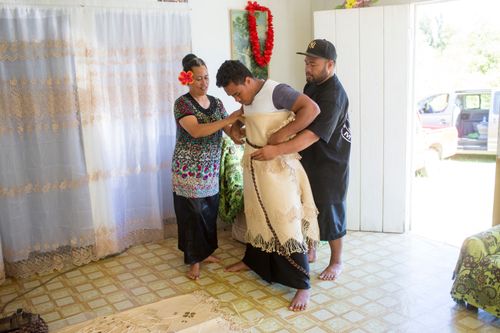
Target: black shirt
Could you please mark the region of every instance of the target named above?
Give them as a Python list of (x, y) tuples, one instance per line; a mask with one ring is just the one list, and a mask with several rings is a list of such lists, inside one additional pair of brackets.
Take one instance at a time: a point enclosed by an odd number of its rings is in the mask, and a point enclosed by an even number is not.
[(349, 171), (349, 162), (351, 143), (351, 136), (348, 112), (348, 97), (342, 85), (336, 75), (319, 85), (307, 83), (304, 88), (304, 93), (312, 99), (319, 105), (321, 112), (313, 122), (307, 128), (321, 138), (309, 147), (302, 151), (302, 162), (309, 179), (316, 204), (333, 203), (339, 203), (345, 200), (347, 192)]

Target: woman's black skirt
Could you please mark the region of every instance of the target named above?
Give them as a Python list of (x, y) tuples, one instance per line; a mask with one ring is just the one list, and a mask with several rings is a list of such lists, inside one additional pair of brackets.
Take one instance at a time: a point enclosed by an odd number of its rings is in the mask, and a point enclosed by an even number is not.
[(202, 261), (212, 254), (216, 250), (218, 246), (216, 225), (219, 202), (219, 193), (213, 196), (202, 198), (190, 198), (179, 196), (173, 193), (174, 201), (174, 209), (176, 214), (178, 229), (178, 248), (184, 252), (184, 262), (187, 264), (194, 264)]

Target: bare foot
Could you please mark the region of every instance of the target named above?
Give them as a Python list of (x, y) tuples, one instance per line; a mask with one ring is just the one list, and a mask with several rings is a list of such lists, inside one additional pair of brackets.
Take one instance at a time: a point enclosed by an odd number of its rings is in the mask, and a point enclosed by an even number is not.
[(187, 277), (193, 280), (198, 280), (200, 277), (200, 263), (196, 263), (191, 265), (190, 266), (190, 270), (186, 273)]
[(229, 266), (224, 269), (224, 271), (229, 272), (236, 272), (249, 270), (249, 267), (242, 261), (240, 261), (236, 263)]
[(324, 280), (334, 281), (335, 280), (339, 277), (341, 273), (343, 268), (343, 264), (331, 264), (319, 275), (319, 279)]
[(308, 262), (311, 263), (315, 262), (317, 258), (316, 248), (312, 247), (308, 249)]
[(307, 307), (307, 306), (309, 299), (310, 294), (308, 289), (298, 289), (295, 295), (290, 304), (289, 309), (289, 310), (297, 312), (300, 311), (304, 311)]
[(202, 261), (205, 263), (216, 263), (220, 262), (220, 259), (218, 257), (211, 255), (209, 256), (205, 259)]

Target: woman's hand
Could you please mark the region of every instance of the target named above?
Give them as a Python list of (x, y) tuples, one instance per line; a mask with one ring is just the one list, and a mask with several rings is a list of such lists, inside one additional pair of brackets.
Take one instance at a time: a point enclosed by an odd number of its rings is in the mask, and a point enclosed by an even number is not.
[(236, 122), (236, 123), (232, 125), (230, 129), (228, 134), (235, 144), (242, 144), (244, 143), (243, 139), (245, 136), (245, 129), (240, 127), (241, 126), (241, 122)]
[(243, 110), (242, 108), (236, 111), (235, 111), (229, 115), (226, 119), (232, 122), (227, 127), (226, 134), (228, 134), (235, 144), (242, 144), (244, 143), (243, 139), (245, 134), (243, 126), (244, 118)]
[(243, 121), (244, 117), (243, 114), (243, 110), (241, 109), (238, 110), (233, 112), (226, 118), (228, 120), (229, 124), (233, 124), (237, 121)]

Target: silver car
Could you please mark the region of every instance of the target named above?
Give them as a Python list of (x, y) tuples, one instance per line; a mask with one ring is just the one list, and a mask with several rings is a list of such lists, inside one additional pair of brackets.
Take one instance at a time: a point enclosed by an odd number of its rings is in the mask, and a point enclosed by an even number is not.
[(428, 128), (441, 128), (455, 126), (458, 132), (458, 146), (459, 150), (496, 154), (497, 150), (499, 116), (500, 110), (500, 90), (484, 89), (482, 90), (464, 90), (447, 93), (436, 94), (425, 98), (418, 102), (418, 109), (423, 127)]

